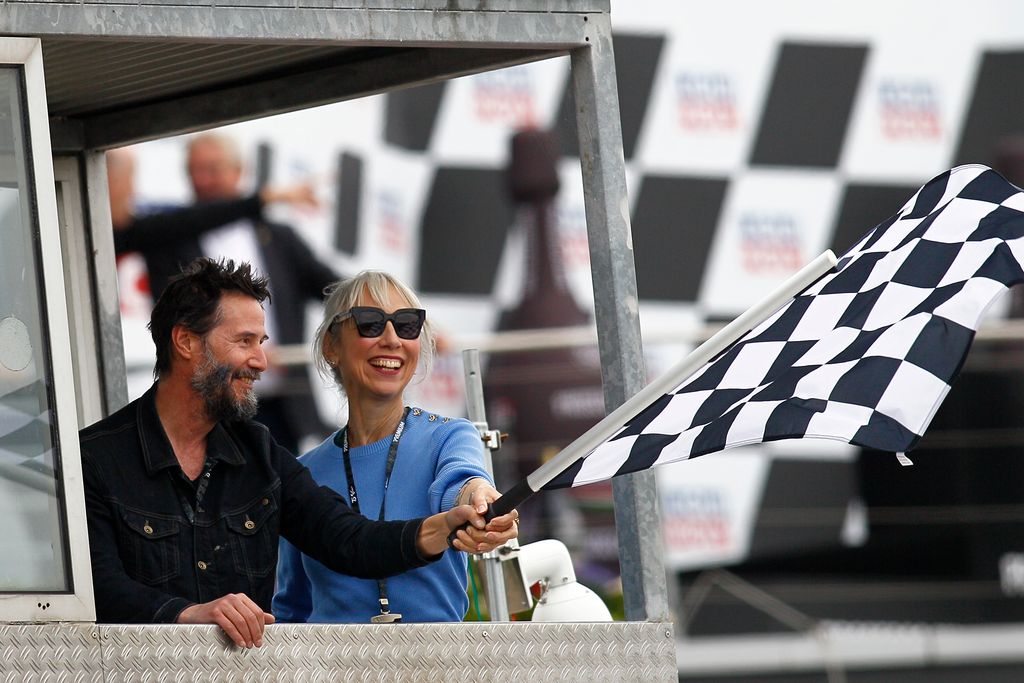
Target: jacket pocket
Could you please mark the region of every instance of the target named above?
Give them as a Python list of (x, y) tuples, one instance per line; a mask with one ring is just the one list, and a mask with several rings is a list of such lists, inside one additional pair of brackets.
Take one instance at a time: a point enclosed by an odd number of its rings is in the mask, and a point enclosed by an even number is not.
[(121, 509), (122, 528), (121, 539), (125, 551), (121, 553), (126, 572), (134, 579), (146, 584), (155, 585), (166, 582), (178, 576), (180, 572), (180, 524), (178, 520), (126, 509)]
[(228, 515), (226, 521), (234, 565), (237, 572), (251, 578), (263, 578), (270, 574), (276, 566), (278, 547), (278, 528), (277, 506), (273, 497), (268, 496), (259, 500), (240, 513)]

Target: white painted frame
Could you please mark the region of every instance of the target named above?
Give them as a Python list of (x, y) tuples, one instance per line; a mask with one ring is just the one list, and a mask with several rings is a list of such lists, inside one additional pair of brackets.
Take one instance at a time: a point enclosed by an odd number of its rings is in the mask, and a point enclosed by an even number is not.
[(63, 221), (59, 221), (64, 277), (66, 285), (69, 333), (75, 338), (71, 348), (76, 392), (78, 421), (81, 426), (90, 425), (106, 416), (101, 373), (102, 366), (98, 354), (100, 346), (96, 324), (98, 317), (93, 302), (91, 279), (92, 250), (86, 223), (81, 176), (77, 157), (53, 157), (54, 185), (60, 191), (57, 209)]
[(52, 407), (57, 425), (57, 444), (65, 520), (71, 593), (9, 593), (0, 595), (0, 622), (95, 622), (95, 611), (78, 433), (79, 425), (71, 351), (72, 340), (69, 327), (62, 251), (56, 201), (41, 45), (40, 39), (2, 37), (0, 41), (0, 65), (19, 67), (23, 72), (26, 132), (30, 163), (28, 169), (38, 222), (46, 327), (49, 340), (54, 403)]

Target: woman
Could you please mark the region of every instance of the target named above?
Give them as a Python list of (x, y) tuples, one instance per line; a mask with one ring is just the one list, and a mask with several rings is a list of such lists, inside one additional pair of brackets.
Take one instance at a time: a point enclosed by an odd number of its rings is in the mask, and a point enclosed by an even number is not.
[[(371, 519), (403, 519), (441, 512), (459, 504), (471, 504), (481, 511), (498, 496), (483, 466), (482, 443), (476, 428), (466, 420), (443, 417), (404, 404), (403, 392), (420, 366), (428, 372), (434, 351), (434, 335), (416, 295), (396, 278), (383, 272), (365, 271), (333, 288), (326, 301), (324, 318), (314, 339), (314, 355), (319, 371), (338, 385), (348, 400), (348, 424), (300, 459), (320, 484), (329, 486), (346, 498), (352, 507)], [(461, 621), (468, 609), (466, 557), (451, 549), (438, 562), (380, 582), (336, 574), (282, 540), (278, 568), (278, 592), (273, 599), (273, 612), (279, 621), (353, 623), (396, 621), (417, 622)], [(499, 526), (500, 543), (516, 536), (515, 511)]]

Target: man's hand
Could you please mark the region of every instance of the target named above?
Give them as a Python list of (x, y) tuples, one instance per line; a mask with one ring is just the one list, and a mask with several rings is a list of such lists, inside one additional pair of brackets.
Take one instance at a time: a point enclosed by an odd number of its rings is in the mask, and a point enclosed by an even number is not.
[(275, 619), (273, 615), (265, 612), (245, 594), (229, 594), (214, 601), (193, 605), (185, 609), (177, 618), (178, 624), (218, 624), (238, 647), (261, 647), (265, 625), (274, 623)]
[[(459, 529), (454, 540), (454, 547), (458, 550), (470, 553), (484, 553), (489, 552), (513, 539), (518, 537), (518, 525), (519, 513), (515, 509), (506, 514), (492, 519), (482, 531), (472, 526), (461, 529), (462, 523), (455, 524), (451, 529)], [(500, 496), (495, 490), (493, 498), (490, 494), (482, 494), (478, 500), (474, 494), (473, 505), (476, 510), (486, 512), (488, 504)]]
[(263, 204), (282, 203), (288, 204), (297, 208), (317, 209), (321, 206), (312, 182), (304, 182), (295, 185), (285, 186), (264, 186), (260, 191), (260, 200)]
[[(448, 547), (447, 540), (449, 534), (458, 529), (453, 546), (458, 550), (471, 553), (481, 553), (488, 552), (518, 536), (518, 512), (514, 510), (507, 514), (493, 519), (490, 523), (486, 523), (481, 513), (469, 505), (460, 505), (453, 508), (446, 513), (440, 513), (427, 518), (421, 525), (418, 544), (421, 553), (428, 556), (440, 554)], [(482, 510), (486, 512), (486, 500), (482, 504)]]

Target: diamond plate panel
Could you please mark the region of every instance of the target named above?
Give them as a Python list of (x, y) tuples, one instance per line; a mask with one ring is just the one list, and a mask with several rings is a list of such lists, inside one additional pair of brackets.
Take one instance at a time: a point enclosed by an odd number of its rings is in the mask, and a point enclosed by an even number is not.
[(33, 683), (47, 681), (57, 681), (70, 683), (103, 681), (97, 629), (93, 624), (81, 625), (60, 624), (18, 625), (0, 625), (0, 681), (7, 683)]
[(524, 681), (677, 681), (672, 624), (649, 623), (577, 624), (501, 624), (399, 625), (270, 625), (262, 648), (243, 650), (233, 647), (215, 626), (100, 626), (102, 657), (107, 681), (378, 681)]

